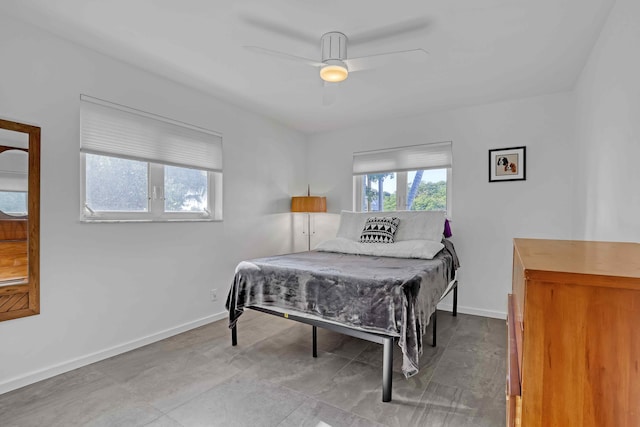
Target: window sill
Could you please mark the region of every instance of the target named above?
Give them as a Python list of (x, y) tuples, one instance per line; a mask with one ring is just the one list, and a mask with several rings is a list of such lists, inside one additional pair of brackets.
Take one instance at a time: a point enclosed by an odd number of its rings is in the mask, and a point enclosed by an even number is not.
[(95, 223), (163, 223), (186, 222), (223, 222), (223, 219), (205, 218), (196, 218), (192, 219), (184, 218), (151, 219), (111, 219), (101, 218), (99, 219), (80, 219), (80, 223), (88, 224)]

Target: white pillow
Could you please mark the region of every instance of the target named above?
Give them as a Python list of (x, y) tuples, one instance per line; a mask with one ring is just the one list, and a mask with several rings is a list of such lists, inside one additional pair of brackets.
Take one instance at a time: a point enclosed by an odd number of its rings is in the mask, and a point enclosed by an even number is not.
[(347, 211), (342, 211), (340, 217), (340, 222), (336, 237), (339, 238), (343, 238), (355, 241), (359, 241), (360, 236), (364, 227), (366, 220), (370, 217), (376, 216), (380, 212), (364, 212), (366, 213)]
[(397, 241), (410, 240), (430, 240), (440, 243), (443, 237), (445, 218), (445, 211), (403, 211), (399, 213), (400, 223), (395, 238)]
[(350, 254), (380, 256), (387, 257), (410, 258), (431, 259), (445, 247), (442, 243), (428, 240), (407, 240), (399, 242), (389, 243), (363, 243), (343, 238), (337, 238), (322, 242), (315, 247), (315, 250), (323, 252), (333, 252)]
[(343, 238), (355, 241), (359, 241), (366, 220), (370, 217), (383, 215), (386, 216), (392, 216), (400, 218), (400, 222), (394, 238), (395, 242), (410, 240), (429, 240), (437, 242), (441, 242), (444, 228), (445, 216), (445, 211), (407, 211), (373, 212), (362, 212), (342, 211), (339, 226), (336, 237)]

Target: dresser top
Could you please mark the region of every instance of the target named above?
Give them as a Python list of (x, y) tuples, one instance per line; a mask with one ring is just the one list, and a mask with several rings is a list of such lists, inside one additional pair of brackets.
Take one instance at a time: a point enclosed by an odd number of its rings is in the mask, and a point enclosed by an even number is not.
[(605, 276), (613, 278), (628, 278), (624, 281), (640, 285), (640, 244), (636, 243), (557, 240), (529, 239), (514, 239), (514, 246), (524, 268), (529, 273), (533, 274), (537, 273), (539, 279), (543, 279), (541, 272)]

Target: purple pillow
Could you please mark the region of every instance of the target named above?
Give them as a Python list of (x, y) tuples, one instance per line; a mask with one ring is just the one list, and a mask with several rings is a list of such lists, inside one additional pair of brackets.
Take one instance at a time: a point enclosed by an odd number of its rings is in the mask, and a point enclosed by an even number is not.
[(444, 230), (444, 237), (447, 238), (451, 237), (452, 235), (452, 234), (449, 221), (447, 220), (449, 219), (445, 219)]

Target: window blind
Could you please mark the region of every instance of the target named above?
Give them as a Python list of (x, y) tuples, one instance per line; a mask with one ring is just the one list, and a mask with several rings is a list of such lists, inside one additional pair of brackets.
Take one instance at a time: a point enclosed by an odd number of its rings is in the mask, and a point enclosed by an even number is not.
[(164, 164), (206, 170), (214, 172), (222, 172), (222, 138), (219, 134), (159, 116), (104, 101), (81, 94), (81, 130), (80, 147), (82, 152)]
[(408, 146), (381, 150), (358, 152), (354, 153), (353, 158), (353, 174), (358, 175), (398, 171), (423, 170), (429, 169), (452, 168), (452, 143), (449, 141), (428, 144)]

